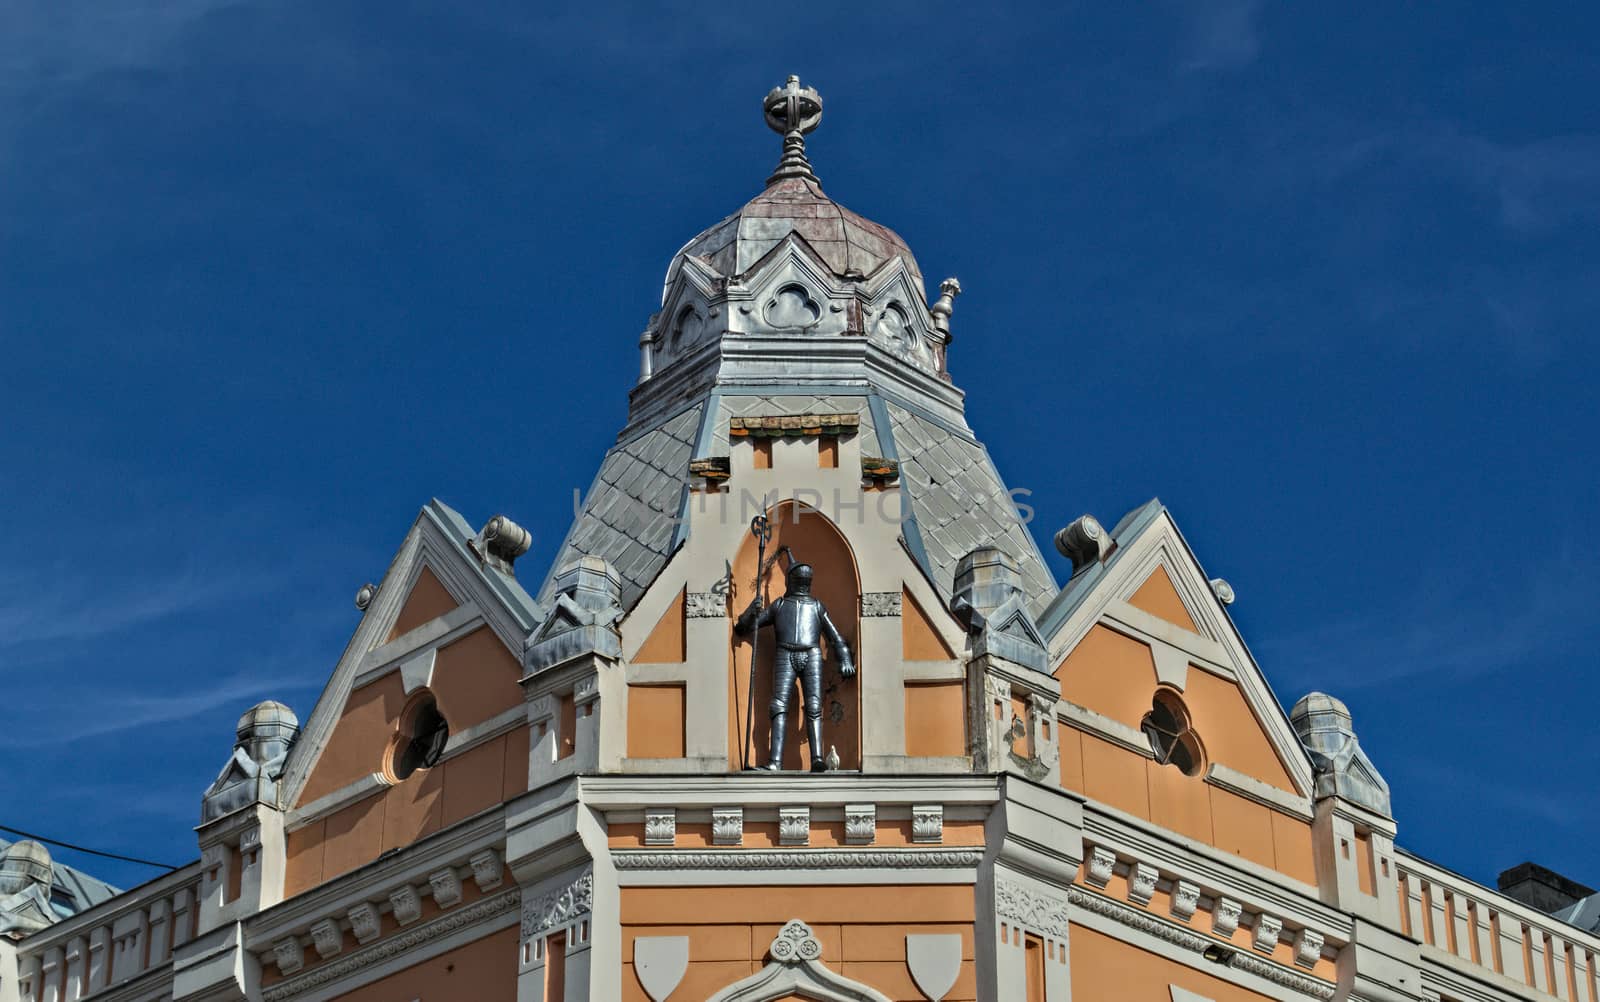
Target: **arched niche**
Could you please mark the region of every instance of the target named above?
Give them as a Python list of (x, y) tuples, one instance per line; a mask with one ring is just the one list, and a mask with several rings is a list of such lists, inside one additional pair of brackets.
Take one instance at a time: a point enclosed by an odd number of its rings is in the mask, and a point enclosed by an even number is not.
[[(810, 564), (814, 570), (813, 594), (825, 605), (831, 619), (854, 654), (859, 671), (873, 671), (873, 666), (860, 663), (860, 580), (852, 550), (841, 532), (826, 516), (807, 505), (793, 500), (781, 502), (767, 512), (773, 533), (766, 549), (769, 562), (762, 593), (768, 603), (785, 593), (786, 560), (771, 558), (787, 545), (797, 561)], [(822, 702), (823, 755), (830, 745), (837, 749), (841, 770), (861, 769), (861, 715), (859, 678), (842, 679), (830, 649), (824, 644), (824, 690)], [(730, 770), (739, 770), (749, 701), (751, 637), (730, 636)], [(749, 765), (763, 763), (770, 743), (770, 705), (773, 654), (776, 646), (771, 628), (762, 629), (759, 644), (759, 661), (754, 677), (754, 714)], [(732, 565), (731, 606), (736, 615), (744, 610), (755, 595), (758, 551), (756, 538), (747, 534)], [(803, 712), (790, 712), (783, 769), (804, 770), (811, 768)], [(802, 703), (798, 684), (792, 705), (798, 710)]]

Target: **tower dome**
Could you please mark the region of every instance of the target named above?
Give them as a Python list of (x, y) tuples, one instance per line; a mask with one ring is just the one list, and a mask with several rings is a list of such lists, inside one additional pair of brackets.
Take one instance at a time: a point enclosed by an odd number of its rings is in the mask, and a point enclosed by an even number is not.
[(785, 85), (770, 92), (763, 103), (767, 124), (785, 137), (783, 159), (763, 190), (734, 213), (694, 237), (677, 252), (668, 267), (663, 292), (664, 300), (687, 257), (693, 257), (727, 280), (743, 275), (791, 233), (801, 237), (839, 278), (865, 278), (896, 257), (901, 258), (924, 295), (922, 274), (908, 245), (897, 233), (838, 204), (824, 193), (804, 154), (804, 135), (815, 129), (821, 118), (822, 100), (813, 88), (802, 88), (796, 76), (790, 76)]
[(53, 871), (50, 853), (44, 845), (34, 840), (22, 840), (6, 847), (0, 854), (0, 895), (13, 894), (23, 890), (32, 884), (39, 884), (48, 891), (53, 881)]

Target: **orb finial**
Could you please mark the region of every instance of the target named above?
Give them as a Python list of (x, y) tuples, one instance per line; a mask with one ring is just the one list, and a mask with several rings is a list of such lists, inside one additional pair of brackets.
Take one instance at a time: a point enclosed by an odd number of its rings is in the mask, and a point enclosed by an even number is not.
[(772, 89), (763, 101), (764, 117), (769, 127), (784, 137), (782, 158), (776, 172), (766, 181), (769, 185), (779, 180), (792, 177), (804, 178), (814, 182), (818, 180), (805, 156), (804, 136), (817, 128), (822, 115), (822, 99), (813, 87), (801, 87), (798, 76), (790, 74), (784, 86)]

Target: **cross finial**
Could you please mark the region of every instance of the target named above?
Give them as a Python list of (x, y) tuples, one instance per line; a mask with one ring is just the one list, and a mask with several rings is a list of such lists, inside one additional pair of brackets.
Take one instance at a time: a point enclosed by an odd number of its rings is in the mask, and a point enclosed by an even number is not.
[(768, 180), (769, 185), (781, 179), (795, 177), (818, 181), (805, 155), (804, 137), (819, 125), (822, 114), (822, 99), (814, 88), (801, 87), (798, 76), (790, 75), (785, 85), (771, 90), (763, 102), (764, 116), (769, 127), (783, 136), (783, 154), (778, 168)]

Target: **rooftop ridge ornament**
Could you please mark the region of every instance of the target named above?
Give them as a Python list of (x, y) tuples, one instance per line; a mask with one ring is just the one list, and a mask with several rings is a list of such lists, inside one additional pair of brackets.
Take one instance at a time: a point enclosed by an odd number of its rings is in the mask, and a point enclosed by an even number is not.
[(798, 75), (790, 75), (784, 86), (775, 88), (768, 93), (763, 103), (764, 117), (769, 127), (784, 137), (782, 157), (776, 171), (766, 180), (769, 185), (786, 178), (802, 178), (820, 184), (805, 154), (804, 136), (817, 128), (822, 115), (822, 99), (814, 88), (800, 86)]

